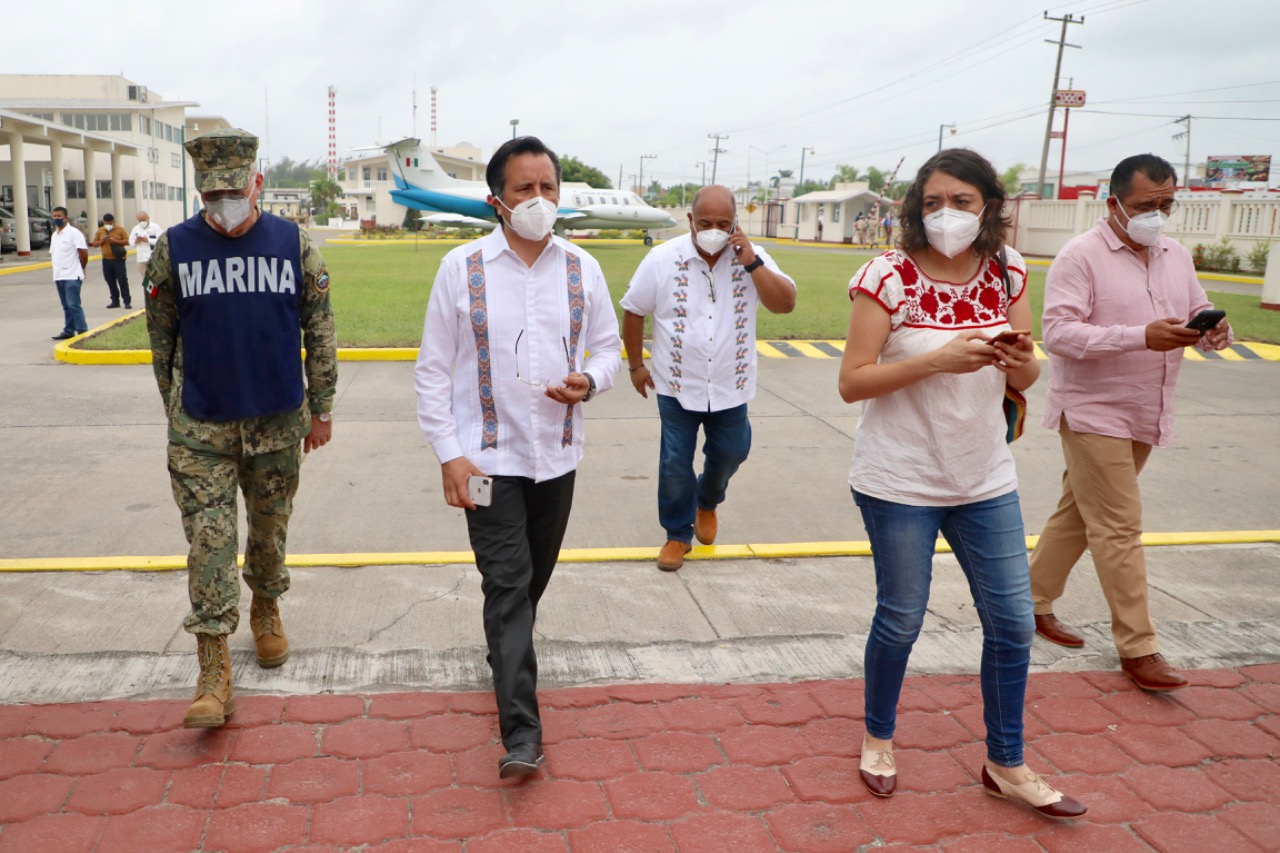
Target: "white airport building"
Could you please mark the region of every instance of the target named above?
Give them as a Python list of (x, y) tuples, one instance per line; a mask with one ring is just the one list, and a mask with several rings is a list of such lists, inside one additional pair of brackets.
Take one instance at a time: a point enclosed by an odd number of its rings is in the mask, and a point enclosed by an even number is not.
[(17, 221), (19, 255), (30, 253), (29, 221), (20, 211), (34, 208), (37, 216), (55, 206), (66, 206), (73, 221), (92, 231), (105, 212), (112, 212), (120, 223), (130, 225), (138, 210), (146, 210), (157, 224), (167, 226), (179, 221), (195, 207), (194, 172), (182, 146), (184, 140), (230, 124), (220, 117), (191, 115), (190, 110), (199, 106), (195, 101), (168, 100), (156, 92), (119, 75), (0, 75), (0, 206), (14, 210)]

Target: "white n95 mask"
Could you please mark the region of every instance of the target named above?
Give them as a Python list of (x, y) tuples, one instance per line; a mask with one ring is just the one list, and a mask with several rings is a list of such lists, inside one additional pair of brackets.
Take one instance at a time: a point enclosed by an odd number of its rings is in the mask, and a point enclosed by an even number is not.
[(209, 217), (225, 231), (229, 232), (240, 226), (251, 215), (251, 204), (248, 198), (240, 196), (234, 196), (215, 199), (206, 202), (205, 207)]
[(706, 229), (696, 233), (695, 239), (699, 248), (708, 255), (716, 255), (729, 243), (730, 233), (717, 229)]
[(535, 197), (517, 205), (514, 209), (507, 206), (501, 199), (497, 199), (500, 204), (511, 213), (510, 225), (521, 237), (534, 242), (543, 240), (553, 230), (557, 217), (557, 208), (553, 203), (543, 197)]
[(981, 230), (980, 216), (974, 213), (947, 208), (943, 208), (923, 217), (923, 222), (928, 242), (932, 248), (949, 258), (953, 258), (970, 248)]
[(1159, 210), (1154, 210), (1129, 217), (1126, 226), (1126, 231), (1132, 240), (1140, 245), (1150, 247), (1156, 245), (1169, 218)]

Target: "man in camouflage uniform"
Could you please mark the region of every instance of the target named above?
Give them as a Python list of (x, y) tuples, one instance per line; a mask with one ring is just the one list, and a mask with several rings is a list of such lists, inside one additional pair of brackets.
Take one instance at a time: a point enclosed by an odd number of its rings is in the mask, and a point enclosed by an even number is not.
[[(289, 655), (277, 601), (291, 583), (284, 563), (286, 537), (302, 454), (328, 443), (332, 429), (330, 414), (336, 386), (336, 341), (328, 291), (329, 275), (307, 231), (256, 208), (263, 177), (255, 172), (258, 139), (241, 129), (218, 130), (185, 143), (195, 167), (204, 210), (160, 236), (147, 269), (146, 303), (153, 367), (168, 419), (168, 463), (172, 486), (190, 548), (188, 563), (191, 610), (182, 627), (197, 637), (200, 671), (195, 700), (184, 717), (185, 727), (220, 727), (235, 709), (227, 637), (238, 627), (240, 590), (237, 575), (237, 487), (244, 493), (249, 534), (242, 574), (253, 595), (250, 614), (259, 666), (280, 666)], [(306, 349), (304, 384), (299, 348)]]

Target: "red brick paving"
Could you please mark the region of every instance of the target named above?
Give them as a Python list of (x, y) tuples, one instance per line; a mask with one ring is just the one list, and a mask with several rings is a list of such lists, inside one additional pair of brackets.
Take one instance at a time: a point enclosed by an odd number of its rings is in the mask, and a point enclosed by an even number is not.
[(856, 777), (863, 684), (855, 680), (763, 685), (630, 685), (544, 691), (547, 763), (539, 775), (526, 781), (499, 780), (494, 698), (486, 693), (240, 697), (230, 725), (216, 732), (181, 729), (185, 701), (108, 702), (45, 706), (0, 706), (0, 853), (162, 851), (454, 853), (698, 853), (702, 851), (848, 853), (870, 845), (888, 851), (1067, 853), (1071, 851), (1263, 851), (1280, 849), (1280, 664), (1191, 672), (1193, 687), (1171, 695), (1148, 696), (1116, 672), (1034, 675), (1028, 692), (1028, 757), (1035, 767), (1091, 808), (1086, 819), (1061, 823), (1045, 820), (1024, 807), (985, 796), (975, 774), (984, 753), (976, 678), (932, 675), (907, 679), (899, 722), (900, 793), (888, 801), (871, 798)]

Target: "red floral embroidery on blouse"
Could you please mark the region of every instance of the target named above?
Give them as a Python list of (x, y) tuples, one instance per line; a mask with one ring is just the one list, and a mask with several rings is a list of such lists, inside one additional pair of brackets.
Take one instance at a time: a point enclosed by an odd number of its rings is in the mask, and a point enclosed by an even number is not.
[(994, 325), (1006, 321), (1009, 300), (995, 260), (983, 268), (973, 282), (960, 285), (935, 282), (921, 274), (914, 262), (899, 252), (891, 263), (904, 284), (904, 299), (905, 321), (906, 325), (942, 328)]

